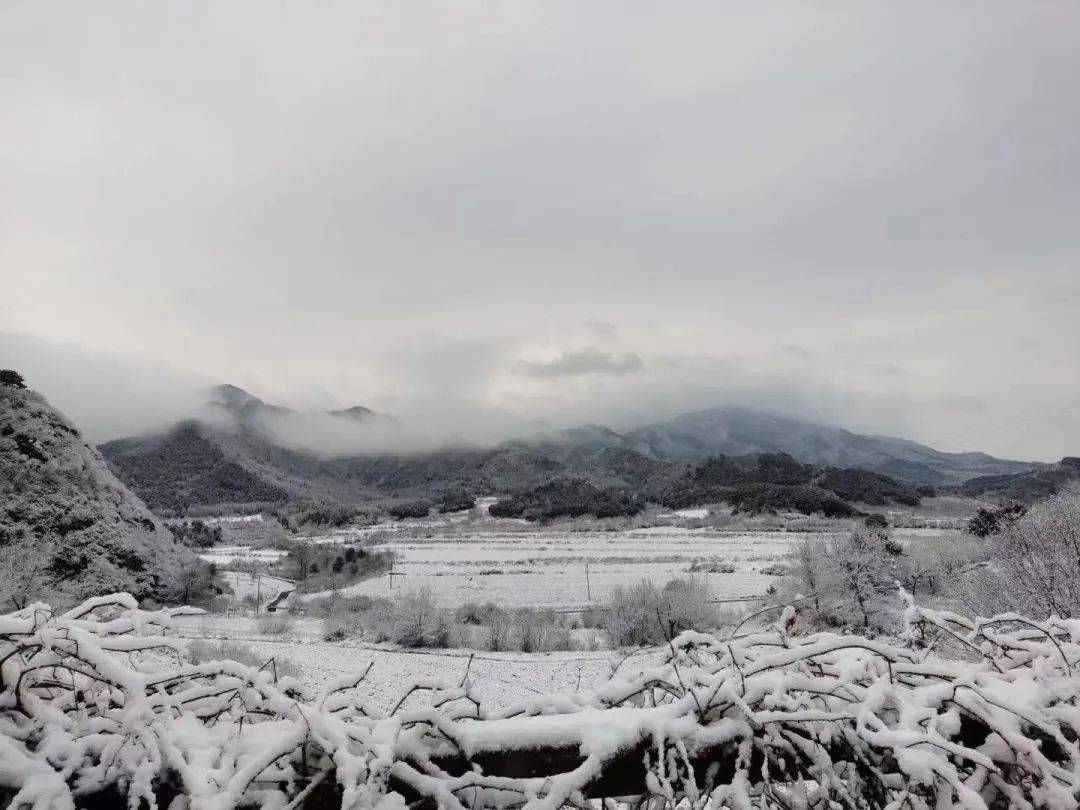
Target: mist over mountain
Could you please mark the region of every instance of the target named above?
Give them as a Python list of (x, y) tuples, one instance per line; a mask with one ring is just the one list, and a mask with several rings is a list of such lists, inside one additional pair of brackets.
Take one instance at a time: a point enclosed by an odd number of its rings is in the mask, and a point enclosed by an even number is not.
[(1080, 809), (1080, 93), (1080, 2), (465, 2), (182, 2), (56, 3), (8, 0), (0, 15), (0, 810), (434, 810), (779, 810)]
[(869, 469), (914, 482), (935, 485), (982, 475), (1021, 473), (1041, 466), (1027, 462), (997, 459), (984, 453), (945, 453), (907, 439), (854, 433), (839, 427), (821, 425), (744, 408), (721, 407), (682, 415), (665, 423), (648, 426), (627, 432), (624, 436), (637, 451), (654, 458), (685, 459), (718, 454), (733, 455), (782, 452), (808, 463)]
[(416, 450), (426, 446), (430, 438), (407, 431), (402, 423), (392, 416), (381, 414), (361, 405), (326, 411), (304, 411), (267, 403), (237, 386), (222, 384), (210, 388), (206, 407), (210, 417), (209, 422), (224, 429), (262, 436), (275, 445), (329, 456), (376, 452)]
[(177, 423), (168, 430), (104, 443), (100, 449), (119, 476), (156, 509), (175, 514), (196, 506), (253, 505), (279, 502), (302, 495), (316, 495), (353, 503), (409, 495), (429, 495), (441, 487), (465, 485), (479, 492), (510, 492), (558, 477), (576, 476), (602, 486), (624, 488), (645, 494), (661, 492), (694, 464), (715, 456), (751, 457), (776, 453), (817, 468), (857, 468), (917, 485), (950, 485), (978, 476), (1025, 474), (1043, 468), (1039, 464), (997, 459), (981, 453), (948, 454), (905, 439), (865, 435), (743, 408), (718, 407), (623, 432), (595, 423), (560, 430), (534, 425), (515, 437), (489, 443), (441, 440), (395, 415), (377, 413), (363, 405), (329, 411), (304, 411), (271, 404), (234, 385), (218, 385), (209, 390), (203, 414)]

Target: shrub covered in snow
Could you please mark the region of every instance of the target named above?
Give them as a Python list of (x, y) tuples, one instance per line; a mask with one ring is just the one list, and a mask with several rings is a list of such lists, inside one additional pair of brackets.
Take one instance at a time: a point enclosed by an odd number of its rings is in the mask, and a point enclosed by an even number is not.
[(673, 579), (660, 588), (647, 578), (629, 587), (618, 586), (612, 591), (610, 602), (602, 617), (612, 647), (648, 645), (661, 643), (687, 629), (714, 629), (717, 617), (716, 609), (710, 602), (712, 595), (705, 580), (693, 577)]
[(388, 510), (389, 515), (397, 520), (414, 519), (419, 519), (428, 517), (431, 510), (431, 502), (424, 500), (416, 500), (397, 504)]
[(736, 569), (734, 565), (717, 558), (712, 558), (703, 560), (695, 560), (687, 569), (687, 573), (733, 573)]
[(454, 626), (447, 612), (438, 605), (430, 588), (425, 587), (405, 591), (392, 603), (375, 612), (374, 640), (391, 642), (406, 647), (446, 647), (452, 644)]
[(240, 642), (229, 640), (216, 641), (201, 639), (194, 639), (187, 644), (186, 657), (191, 663), (198, 664), (216, 661), (235, 661), (259, 669), (269, 667), (280, 676), (300, 677), (300, 670), (291, 659), (276, 655), (270, 658), (257, 652), (251, 647)]
[(1003, 530), (993, 538), (993, 557), (1001, 574), (1001, 580), (1010, 586), (1003, 591), (1014, 601), (1008, 607), (1042, 618), (1050, 615), (1080, 617), (1080, 489), (1067, 489), (1045, 501), (1035, 505), (1027, 513), (1007, 524)]
[(258, 634), (274, 636), (287, 635), (293, 628), (293, 621), (288, 615), (278, 612), (266, 614), (258, 618), (257, 627)]
[(556, 615), (523, 609), (514, 613), (508, 648), (528, 653), (547, 652), (571, 649), (572, 641), (570, 630), (565, 624), (558, 621)]
[[(0, 618), (0, 805), (41, 810), (81, 807), (238, 808), (402, 808), (419, 803), (453, 810), (524, 807), (551, 810), (602, 797), (659, 808), (792, 810), (796, 808), (1028, 808), (1075, 810), (1080, 796), (1080, 620), (1035, 622), (1012, 613), (981, 620), (921, 609), (907, 600), (903, 644), (893, 645), (855, 635), (790, 635), (796, 617), (790, 607), (771, 629), (719, 637), (688, 630), (669, 641), (667, 660), (584, 693), (542, 696), (491, 714), (470, 695), (468, 680), (404, 684), (388, 714), (364, 703), (362, 682), (369, 664), (313, 695), (282, 673), (233, 661), (185, 662), (168, 630), (169, 612), (140, 612), (131, 596), (94, 599), (62, 615), (39, 603)], [(965, 661), (942, 658), (946, 645), (963, 650)]]
[(907, 562), (903, 548), (891, 541), (887, 534), (859, 528), (849, 533), (826, 539), (808, 538), (796, 544), (789, 565), (790, 576), (781, 592), (781, 602), (797, 593), (814, 595), (805, 606), (814, 625), (820, 627), (852, 627), (866, 633), (877, 634), (896, 630), (900, 604), (896, 596), (895, 582), (905, 580)]
[(436, 503), (439, 512), (443, 514), (473, 509), (476, 505), (476, 498), (472, 493), (461, 487), (450, 487), (439, 494)]

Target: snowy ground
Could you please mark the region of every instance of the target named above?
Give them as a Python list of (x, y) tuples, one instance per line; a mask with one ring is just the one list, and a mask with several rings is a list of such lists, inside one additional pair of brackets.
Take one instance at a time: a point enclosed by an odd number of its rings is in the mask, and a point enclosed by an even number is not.
[(612, 666), (618, 665), (620, 674), (657, 662), (662, 654), (657, 650), (646, 650), (626, 657), (626, 653), (609, 651), (587, 652), (580, 651), (538, 654), (475, 652), (464, 650), (406, 650), (354, 641), (324, 642), (318, 638), (319, 622), (313, 619), (297, 619), (288, 638), (272, 638), (259, 634), (258, 620), (218, 617), (188, 617), (177, 622), (179, 635), (185, 638), (238, 640), (267, 658), (287, 659), (301, 670), (300, 680), (313, 690), (319, 690), (332, 678), (363, 670), (369, 662), (375, 663), (365, 682), (366, 698), (383, 709), (390, 709), (401, 695), (402, 685), (425, 678), (439, 678), (459, 682), (467, 671), (475, 693), (488, 708), (505, 707), (537, 694), (593, 688), (611, 678)]
[[(762, 572), (781, 561), (807, 533), (776, 531), (733, 531), (668, 525), (620, 531), (581, 531), (513, 525), (470, 527), (463, 513), (426, 521), (411, 521), (340, 531), (309, 538), (310, 543), (370, 543), (374, 534), (384, 541), (374, 547), (395, 552), (393, 588), (387, 575), (341, 589), (343, 596), (387, 596), (406, 588), (429, 587), (441, 604), (453, 608), (466, 602), (494, 602), (504, 607), (568, 608), (607, 600), (615, 587), (628, 585), (647, 577), (660, 584), (689, 572), (694, 563), (729, 565), (735, 569), (729, 573), (703, 573), (717, 598), (753, 597), (763, 594), (775, 577)], [(271, 563), (284, 552), (238, 546), (214, 548), (202, 556), (223, 565), (236, 560)], [(940, 538), (947, 532), (936, 529), (901, 529), (894, 532), (898, 539)], [(271, 597), (279, 590), (270, 585)]]
[(228, 516), (202, 519), (205, 524), (210, 525), (249, 523), (259, 523), (263, 522), (263, 514), (252, 514), (246, 515)]
[(657, 515), (659, 519), (675, 519), (679, 518), (688, 519), (705, 519), (711, 511), (707, 508), (701, 508), (694, 508), (678, 510), (671, 513)]
[(262, 605), (267, 604), (283, 591), (295, 589), (295, 584), (290, 580), (262, 574), (255, 576), (246, 572), (234, 571), (226, 571), (221, 574), (222, 579), (231, 588), (236, 599), (242, 600), (250, 596), (257, 597)]
[[(529, 531), (498, 533), (454, 534), (386, 543), (382, 547), (396, 554), (394, 589), (428, 586), (443, 605), (454, 606), (471, 601), (492, 601), (504, 607), (567, 607), (605, 600), (616, 586), (628, 585), (648, 576), (658, 583), (686, 574), (693, 562), (714, 561), (731, 564), (736, 570), (729, 574), (705, 574), (718, 598), (761, 595), (773, 579), (760, 570), (780, 560), (801, 535), (782, 533), (729, 534), (672, 527), (658, 527), (621, 532), (581, 532)], [(383, 576), (341, 590), (344, 595), (390, 595), (390, 578)]]
[(220, 566), (225, 566), (235, 562), (269, 564), (275, 563), (288, 553), (284, 550), (269, 548), (254, 548), (250, 546), (231, 545), (233, 546), (217, 546), (201, 551), (198, 556), (205, 561), (214, 563)]
[[(453, 607), (469, 601), (492, 601), (504, 607), (569, 607), (606, 600), (615, 586), (626, 586), (647, 577), (659, 584), (686, 574), (694, 562), (722, 562), (735, 567), (732, 573), (704, 573), (717, 599), (762, 595), (776, 577), (761, 572), (781, 561), (808, 534), (788, 532), (736, 532), (663, 526), (618, 532), (567, 532), (540, 530), (500, 533), (457, 534), (389, 543), (380, 546), (396, 553), (394, 588), (429, 586), (442, 604)], [(389, 577), (365, 581), (342, 591), (347, 595), (389, 595)], [(940, 539), (949, 533), (938, 529), (900, 529), (893, 533), (900, 540)]]

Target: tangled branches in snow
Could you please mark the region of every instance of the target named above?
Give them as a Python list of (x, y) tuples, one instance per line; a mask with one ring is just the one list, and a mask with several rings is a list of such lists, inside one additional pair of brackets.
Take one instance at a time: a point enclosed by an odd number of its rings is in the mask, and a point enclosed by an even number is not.
[[(445, 808), (554, 808), (649, 800), (655, 807), (722, 808), (895, 808), (962, 807), (1076, 808), (1080, 794), (1080, 621), (1033, 622), (1012, 614), (979, 620), (907, 606), (905, 645), (826, 633), (798, 637), (787, 634), (788, 613), (772, 628), (726, 640), (688, 630), (670, 641), (665, 662), (589, 692), (546, 696), (489, 716), (470, 695), (467, 683), (414, 683), (387, 715), (364, 705), (355, 692), (366, 671), (310, 695), (294, 680), (232, 662), (150, 666), (145, 656), (178, 649), (165, 633), (169, 612), (141, 612), (130, 597), (123, 595), (91, 601), (61, 616), (38, 604), (0, 618), (0, 807), (71, 808), (107, 798), (117, 805), (202, 809), (242, 807)], [(964, 651), (964, 661), (940, 657), (945, 642)]]

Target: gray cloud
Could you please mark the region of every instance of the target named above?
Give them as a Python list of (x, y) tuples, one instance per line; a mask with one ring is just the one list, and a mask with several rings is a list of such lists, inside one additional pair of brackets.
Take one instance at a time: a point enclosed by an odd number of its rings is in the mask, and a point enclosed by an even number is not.
[(903, 378), (907, 378), (911, 376), (907, 370), (898, 364), (892, 363), (870, 363), (865, 366), (865, 370), (868, 374), (877, 375), (882, 377)]
[(943, 410), (969, 414), (979, 414), (987, 412), (987, 403), (978, 397), (959, 395), (934, 398), (929, 404)]
[(592, 319), (585, 321), (583, 325), (586, 331), (599, 338), (611, 338), (615, 337), (617, 333), (617, 329), (614, 324), (604, 321)]
[[(955, 449), (1051, 459), (1080, 447), (1080, 416), (1061, 405), (1080, 398), (1077, 223), (1080, 219), (1080, 103), (1071, 100), (1080, 65), (1080, 5), (1000, 1), (929, 4), (855, 2), (838, 11), (813, 4), (654, 4), (538, 2), (453, 7), (332, 3), (267, 10), (254, 0), (190, 7), (120, 1), (107, 13), (28, 2), (0, 3), (0, 325), (63, 350), (70, 364), (24, 354), (24, 371), (99, 435), (160, 419), (175, 410), (161, 380), (230, 381), (287, 405), (380, 405), (465, 432), (491, 415), (574, 419), (624, 411), (610, 390), (674, 411), (721, 400), (782, 406)], [(515, 369), (517, 358), (559, 358), (583, 345), (643, 359), (633, 374), (528, 374)], [(114, 384), (76, 387), (92, 358), (108, 358)], [(982, 404), (978, 415), (933, 404), (960, 395)]]
[(0, 366), (22, 370), (30, 387), (46, 395), (52, 404), (75, 422), (92, 442), (149, 432), (202, 411), (205, 389), (216, 380), (178, 369), (156, 358), (94, 350), (71, 344), (57, 344), (29, 336), (0, 331)]
[(548, 361), (520, 361), (515, 367), (520, 373), (541, 378), (577, 377), (586, 375), (623, 376), (641, 371), (644, 365), (641, 357), (633, 352), (617, 355), (593, 349), (584, 349), (573, 351), (566, 351), (556, 358)]

